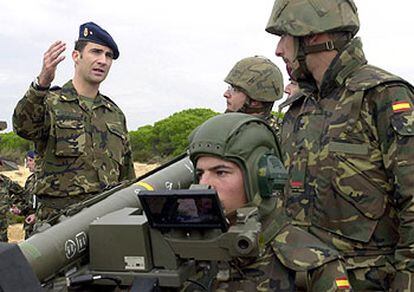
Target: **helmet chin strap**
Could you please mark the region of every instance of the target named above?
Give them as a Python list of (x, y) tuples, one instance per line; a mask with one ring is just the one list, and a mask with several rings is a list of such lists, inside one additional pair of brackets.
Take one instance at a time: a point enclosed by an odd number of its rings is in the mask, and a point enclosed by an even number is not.
[(251, 107), (251, 98), (247, 96), (247, 97), (242, 107), (237, 110), (234, 111), (226, 109), (225, 113), (235, 112), (249, 114), (260, 114), (264, 116), (268, 113), (266, 113), (267, 107), (265, 106), (255, 108)]
[(312, 78), (312, 75), (309, 70), (306, 64), (306, 57), (308, 54), (312, 54), (327, 51), (331, 51), (335, 50), (339, 52), (346, 46), (350, 40), (350, 36), (347, 36), (333, 40), (330, 40), (326, 42), (320, 44), (312, 45), (306, 45), (303, 37), (295, 37), (294, 40), (296, 55), (295, 61), (293, 63), (294, 68), (292, 68), (291, 73), (291, 77), (295, 80), (300, 80)]
[(290, 73), (292, 79), (297, 81), (300, 80), (306, 79), (313, 78), (312, 75), (308, 69), (306, 63), (306, 57), (304, 39), (303, 37), (294, 37), (294, 42), (295, 58), (292, 65), (292, 69)]

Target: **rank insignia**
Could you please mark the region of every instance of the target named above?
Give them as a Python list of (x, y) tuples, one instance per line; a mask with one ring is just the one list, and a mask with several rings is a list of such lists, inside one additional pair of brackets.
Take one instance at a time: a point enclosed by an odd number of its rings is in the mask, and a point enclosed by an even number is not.
[(411, 110), (411, 106), (409, 102), (405, 101), (398, 101), (400, 102), (395, 102), (392, 104), (392, 108), (394, 113), (402, 112), (406, 111)]

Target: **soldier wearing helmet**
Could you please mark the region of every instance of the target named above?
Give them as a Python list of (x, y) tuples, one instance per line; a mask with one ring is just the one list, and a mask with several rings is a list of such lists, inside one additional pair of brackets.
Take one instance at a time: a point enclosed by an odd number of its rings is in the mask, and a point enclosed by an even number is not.
[[(350, 289), (345, 268), (338, 256), (337, 251), (327, 246), (314, 236), (290, 224), (281, 207), (280, 192), (283, 188), (284, 180), (279, 180), (287, 174), (280, 160), (280, 153), (275, 134), (270, 127), (263, 119), (240, 113), (230, 113), (213, 117), (196, 129), (190, 137), (189, 155), (196, 169), (195, 182), (212, 186), (217, 192), (230, 222), (234, 221), (235, 210), (242, 207), (253, 206), (258, 207), (258, 214), (261, 224), (264, 244), (261, 258), (235, 259), (230, 263), (229, 281), (215, 281), (215, 275), (204, 275), (203, 279), (196, 279), (200, 283), (212, 283), (212, 291), (256, 291), (259, 286), (261, 291), (297, 291), (295, 280), (296, 272), (302, 272), (307, 275), (307, 290), (318, 291), (345, 291)], [(191, 284), (184, 291), (193, 291)]]
[(227, 76), (224, 81), (229, 84), (228, 88), (223, 94), (227, 102), (227, 107), (226, 112), (238, 112), (250, 114), (266, 120), (277, 133), (277, 119), (271, 115), (271, 112), (274, 102), (282, 97), (283, 93), (283, 77), (278, 67), (267, 58), (259, 56), (255, 56), (242, 59), (236, 63)]
[(275, 54), (283, 59), (292, 78), (297, 81), (306, 94), (290, 100), (281, 131), (281, 140), (285, 165), (288, 169), (289, 179), (285, 194), (286, 212), (298, 224), (329, 245), (335, 247), (346, 259), (352, 287), (357, 291), (414, 291), (414, 223), (413, 219), (414, 201), (414, 186), (412, 176), (414, 169), (414, 141), (413, 86), (399, 77), (367, 63), (360, 38), (354, 37), (359, 29), (357, 9), (352, 0), (276, 0), (266, 28), (267, 32), (281, 36)]

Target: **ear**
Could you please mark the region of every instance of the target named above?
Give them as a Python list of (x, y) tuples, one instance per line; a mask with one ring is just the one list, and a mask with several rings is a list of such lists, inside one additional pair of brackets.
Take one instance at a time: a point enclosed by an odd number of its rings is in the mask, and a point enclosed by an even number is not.
[(259, 101), (251, 99), (250, 106), (253, 108), (259, 108), (263, 107), (263, 105), (261, 101)]
[(77, 64), (80, 57), (80, 52), (76, 50), (73, 50), (72, 53), (72, 58), (75, 63), (76, 64)]

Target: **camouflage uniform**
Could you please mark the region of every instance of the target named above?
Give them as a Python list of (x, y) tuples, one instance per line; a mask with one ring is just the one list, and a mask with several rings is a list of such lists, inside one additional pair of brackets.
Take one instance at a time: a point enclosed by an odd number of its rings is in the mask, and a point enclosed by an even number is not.
[(14, 205), (21, 210), (22, 214), (26, 213), (26, 209), (28, 208), (28, 203), (25, 196), (24, 189), (18, 184), (6, 176), (0, 174), (0, 242), (7, 242), (7, 227), (11, 224), (24, 222), (24, 215), (17, 215), (13, 214), (10, 210)]
[[(14, 130), (22, 137), (34, 141), (38, 155), (36, 171), (36, 181), (33, 187), (33, 192), (37, 197), (40, 203), (40, 209), (46, 206), (49, 210), (44, 213), (55, 212), (67, 205), (77, 202), (88, 195), (92, 195), (114, 186), (124, 180), (135, 178), (131, 151), (125, 118), (120, 109), (107, 97), (99, 93), (92, 104), (88, 104), (85, 98), (79, 97), (70, 80), (62, 88), (46, 91), (36, 90), (32, 85), (16, 107), (13, 117)], [(39, 214), (39, 218), (49, 217), (56, 214)]]
[[(300, 288), (296, 287), (297, 274), (302, 273), (305, 277), (304, 288), (309, 291), (346, 291), (350, 289), (344, 264), (336, 250), (328, 246), (314, 236), (291, 224), (285, 213), (280, 195), (275, 195), (275, 188), (264, 188), (262, 177), (267, 181), (273, 180), (268, 175), (272, 166), (259, 164), (263, 157), (280, 157), (276, 137), (269, 127), (262, 119), (239, 113), (230, 113), (211, 118), (197, 129), (190, 137), (191, 143), (189, 148), (190, 158), (195, 166), (199, 157), (206, 155), (212, 155), (221, 159), (234, 162), (243, 170), (244, 178), (244, 184), (247, 196), (247, 206), (257, 206), (262, 227), (263, 250), (259, 258), (237, 258), (228, 263), (229, 271), (229, 280), (218, 280), (216, 276), (217, 272), (213, 269), (193, 280), (206, 286), (213, 287), (213, 291), (296, 291)], [(188, 284), (183, 291), (197, 291), (197, 284)]]
[[(298, 80), (301, 88), (313, 88), (312, 93), (303, 95), (291, 101), (285, 115), (281, 135), (285, 164), (289, 172), (289, 181), (286, 192), (285, 205), (287, 212), (294, 222), (340, 252), (345, 259), (352, 287), (357, 291), (382, 291), (395, 290), (414, 291), (414, 252), (414, 225), (413, 221), (414, 195), (414, 120), (413, 105), (414, 89), (408, 82), (379, 68), (367, 64), (359, 38), (353, 38), (341, 49), (326, 71), (318, 90), (312, 78)], [(285, 0), (285, 13), (276, 6), (267, 30), (280, 35), (288, 30), (280, 29), (291, 12)], [(328, 10), (331, 15), (330, 24), (336, 21), (351, 21), (356, 14), (349, 13), (349, 17), (341, 19), (336, 10)], [(353, 25), (338, 25), (338, 30), (358, 27), (357, 18)], [(317, 9), (322, 9), (324, 5), (336, 6), (338, 1), (329, 0)], [(308, 13), (304, 6), (300, 6), (301, 11)], [(350, 2), (352, 11), (356, 11), (351, 1), (343, 1)], [(346, 14), (345, 6), (341, 6), (341, 11)]]

